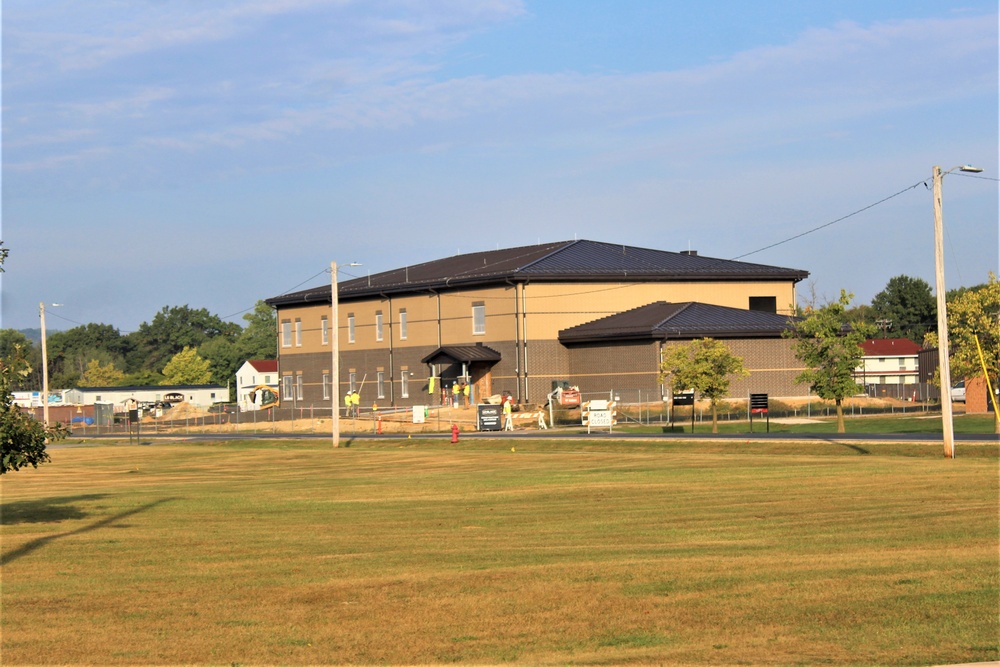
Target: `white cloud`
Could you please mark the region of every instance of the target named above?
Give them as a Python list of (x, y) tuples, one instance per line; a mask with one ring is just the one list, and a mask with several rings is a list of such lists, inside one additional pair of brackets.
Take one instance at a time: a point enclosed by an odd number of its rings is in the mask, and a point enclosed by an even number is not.
[[(37, 120), (13, 129), (9, 138), (14, 149), (40, 142), (31, 137), (49, 133), (114, 136), (115, 151), (160, 146), (235, 148), (261, 142), (281, 142), (300, 135), (321, 143), (346, 130), (389, 131), (405, 150), (408, 138), (395, 134), (404, 129), (436, 131), (445, 124), (496, 123), (496, 133), (511, 127), (548, 138), (580, 127), (610, 133), (631, 126), (652, 126), (683, 117), (697, 135), (710, 133), (721, 142), (743, 141), (779, 126), (786, 130), (802, 126), (823, 127), (835, 120), (878, 114), (947, 97), (957, 100), (995, 87), (996, 16), (877, 24), (869, 27), (848, 24), (807, 32), (790, 44), (745, 51), (724, 62), (679, 71), (615, 74), (548, 73), (448, 79), (436, 72), (433, 64), (409, 55), (395, 59), (318, 58), (239, 80), (212, 81), (211, 75), (194, 74), (184, 88), (138, 82), (122, 95), (114, 95), (121, 87), (87, 90), (84, 98), (64, 99)], [(115, 48), (121, 58), (141, 42), (149, 51), (165, 44), (230, 38), (243, 22), (292, 11), (331, 9), (331, 3), (302, 0), (228, 5), (189, 17), (164, 5), (165, 27), (147, 27), (123, 45), (107, 35), (100, 39), (115, 47), (76, 46), (91, 55), (80, 60), (95, 63)], [(492, 21), (517, 13), (518, 5), (495, 3), (478, 15), (422, 14), (411, 20), (363, 19), (370, 34), (423, 34), (426, 49), (456, 24), (467, 33), (475, 20)], [(11, 164), (61, 164), (57, 155), (43, 161), (14, 150)], [(8, 110), (15, 118), (25, 115), (15, 90)], [(653, 143), (667, 146), (679, 140), (669, 135)]]

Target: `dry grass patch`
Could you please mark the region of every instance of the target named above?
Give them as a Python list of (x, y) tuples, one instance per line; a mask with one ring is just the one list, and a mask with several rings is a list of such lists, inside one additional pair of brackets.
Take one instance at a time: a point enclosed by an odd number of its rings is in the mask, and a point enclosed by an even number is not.
[(632, 447), (608, 441), (579, 451), (565, 446), (492, 443), (469, 449), (402, 442), (359, 443), (341, 451), (303, 443), (261, 446), (203, 444), (55, 449), (52, 464), (3, 479), (3, 656), (5, 664), (423, 664), (427, 663), (924, 664), (997, 659), (997, 479), (995, 458), (940, 460), (936, 448), (926, 456), (860, 455), (845, 447), (837, 454), (739, 452), (710, 445)]

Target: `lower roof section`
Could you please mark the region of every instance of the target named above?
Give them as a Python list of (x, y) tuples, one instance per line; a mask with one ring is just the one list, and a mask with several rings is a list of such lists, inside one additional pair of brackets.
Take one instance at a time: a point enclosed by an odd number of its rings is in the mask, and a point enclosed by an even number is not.
[(633, 340), (691, 339), (704, 337), (721, 338), (781, 337), (784, 331), (790, 328), (795, 318), (772, 313), (739, 309), (696, 302), (674, 303), (660, 301), (559, 331), (559, 341), (564, 344)]

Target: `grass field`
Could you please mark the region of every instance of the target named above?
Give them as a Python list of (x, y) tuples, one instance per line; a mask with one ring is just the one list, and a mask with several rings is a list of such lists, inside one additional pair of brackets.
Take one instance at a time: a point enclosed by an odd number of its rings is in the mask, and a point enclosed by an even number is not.
[(968, 444), (956, 460), (942, 459), (939, 445), (769, 443), (464, 440), (456, 446), (442, 440), (361, 441), (335, 451), (323, 442), (201, 442), (52, 448), (52, 463), (2, 477), (2, 664), (411, 664), (446, 663), (595, 664), (921, 665), (999, 660), (998, 446)]

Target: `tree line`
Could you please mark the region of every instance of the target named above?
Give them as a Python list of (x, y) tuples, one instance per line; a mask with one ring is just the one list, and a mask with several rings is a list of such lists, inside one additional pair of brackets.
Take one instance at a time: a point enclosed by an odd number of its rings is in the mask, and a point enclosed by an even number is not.
[[(96, 386), (143, 386), (173, 384), (229, 384), (239, 367), (248, 359), (276, 359), (276, 327), (274, 310), (259, 300), (252, 311), (243, 315), (245, 326), (225, 321), (203, 308), (195, 309), (188, 306), (163, 307), (150, 321), (142, 323), (136, 331), (125, 334), (108, 324), (85, 324), (63, 331), (50, 332), (46, 337), (50, 389)], [(31, 370), (15, 379), (11, 390), (39, 390), (42, 385), (42, 364), (41, 345), (31, 340), (21, 331), (0, 328), (0, 358), (10, 358), (19, 347)]]

